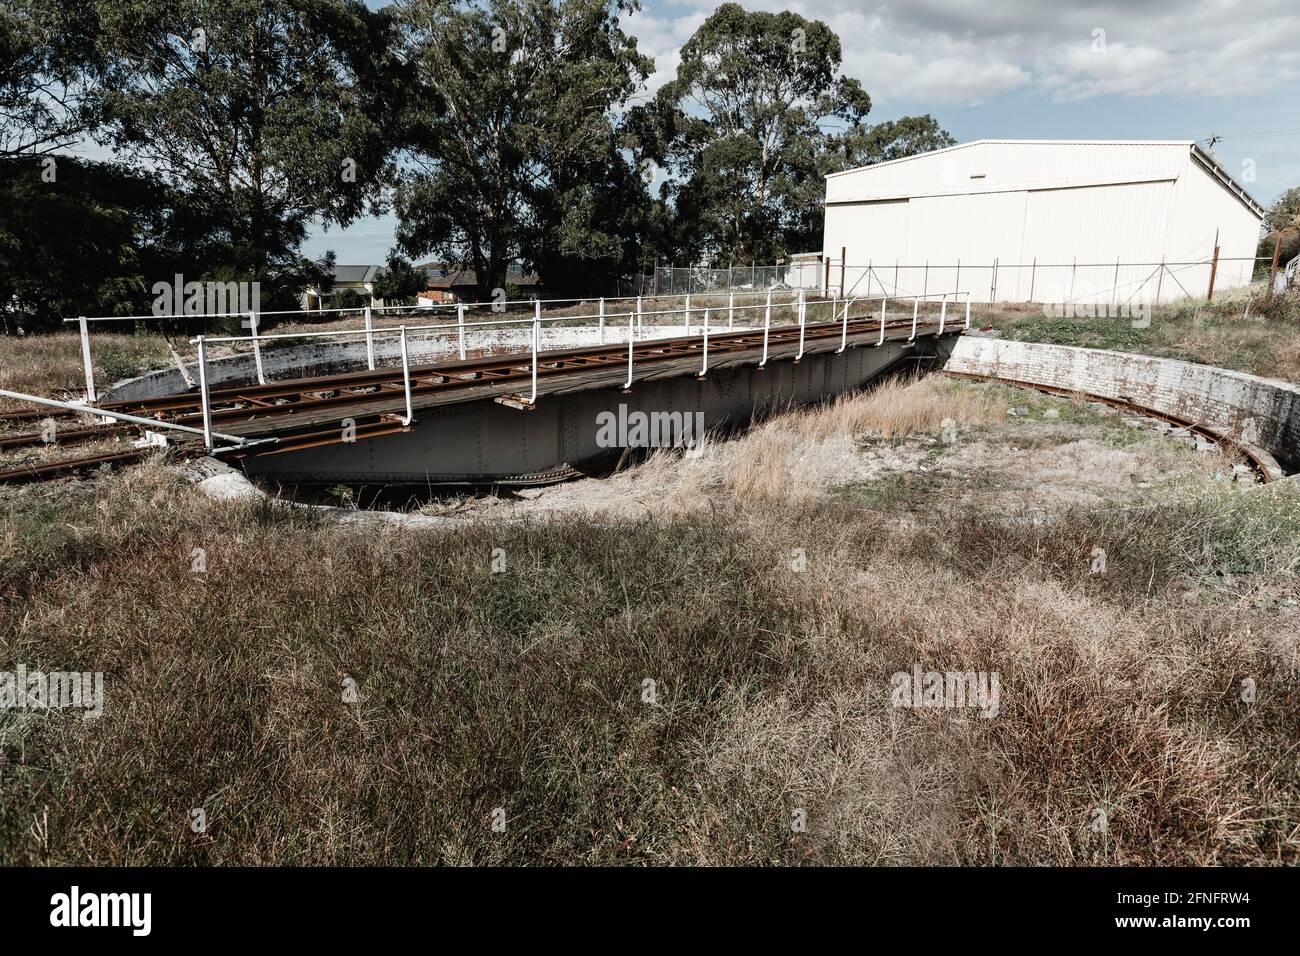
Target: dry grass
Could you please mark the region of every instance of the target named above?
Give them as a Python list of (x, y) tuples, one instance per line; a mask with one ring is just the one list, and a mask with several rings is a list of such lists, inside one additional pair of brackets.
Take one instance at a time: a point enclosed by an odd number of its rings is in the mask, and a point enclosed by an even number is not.
[(743, 503), (803, 497), (817, 489), (806, 479), (817, 471), (819, 452), (829, 445), (853, 441), (864, 436), (900, 439), (920, 433), (939, 432), (947, 420), (961, 426), (982, 426), (1006, 421), (1006, 400), (998, 393), (966, 389), (937, 375), (920, 378), (889, 378), (868, 392), (844, 395), (824, 405), (787, 412), (751, 430), (728, 449), (729, 491)]
[[(105, 671), (104, 717), (0, 715), (0, 860), (6, 863), (1134, 863), (1295, 862), (1300, 859), (1297, 636), (1275, 612), (1244, 599), (1267, 587), (1294, 587), (1300, 508), (1284, 489), (1129, 514), (1069, 514), (1039, 525), (953, 513), (922, 523), (829, 502), (698, 515), (688, 522), (553, 523), (444, 532), (350, 531), (284, 511), (215, 505), (150, 464), (98, 482), (9, 489), (0, 500), (0, 646), (9, 664)], [(1004, 688), (997, 718), (890, 707), (890, 675), (914, 667), (998, 671)], [(1099, 541), (1111, 552), (1107, 575), (1088, 574), (1088, 550)], [(1245, 705), (1236, 690), (1245, 676), (1258, 682), (1258, 701)], [(357, 704), (343, 702), (339, 682), (350, 675), (361, 690)], [(191, 808), (207, 809), (208, 832), (189, 831)], [(206, 548), (208, 572), (191, 573), (193, 548)], [(505, 549), (507, 571), (491, 572), (492, 547)], [(502, 806), (508, 830), (494, 834), (489, 815)], [(797, 809), (807, 811), (807, 832), (789, 827)], [(1109, 820), (1104, 834), (1091, 829), (1098, 808)], [(655, 681), (655, 704), (642, 701), (646, 678)]]
[[(74, 333), (0, 337), (0, 389), (63, 399), (85, 397), (85, 380), (79, 335)], [(110, 383), (166, 364), (170, 360), (162, 337), (112, 334), (92, 336), (92, 353), (97, 385), (102, 387)], [(1, 398), (0, 409), (18, 404)]]

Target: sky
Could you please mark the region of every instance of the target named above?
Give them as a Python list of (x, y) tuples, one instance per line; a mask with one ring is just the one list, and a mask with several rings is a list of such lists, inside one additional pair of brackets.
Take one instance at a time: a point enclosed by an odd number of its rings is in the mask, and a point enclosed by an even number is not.
[[(960, 142), (989, 138), (1204, 140), (1219, 135), (1214, 151), (1223, 165), (1265, 206), (1300, 181), (1300, 17), (1294, 0), (1127, 0), (1123, 2), (1044, 2), (1040, 0), (802, 0), (798, 2), (743, 0), (745, 9), (788, 10), (826, 22), (841, 37), (844, 73), (860, 80), (873, 99), (872, 122), (930, 112)], [(649, 96), (675, 74), (679, 49), (720, 0), (643, 0), (642, 10), (627, 17), (623, 26), (656, 65), (643, 95)], [(340, 263), (383, 262), (393, 244), (394, 221), (388, 216), (363, 219), (346, 229), (314, 229), (303, 251), (313, 257), (333, 248)]]

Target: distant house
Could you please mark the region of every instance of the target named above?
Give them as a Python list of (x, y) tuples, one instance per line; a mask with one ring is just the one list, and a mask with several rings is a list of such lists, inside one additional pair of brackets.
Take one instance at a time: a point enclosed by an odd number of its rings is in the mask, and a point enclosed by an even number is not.
[(310, 310), (340, 308), (355, 304), (360, 300), (360, 305), (378, 308), (384, 305), (383, 299), (374, 296), (374, 284), (383, 271), (383, 265), (335, 265), (332, 272), (333, 282), (331, 291), (323, 292), (317, 286), (309, 286), (302, 294), (303, 309)]
[[(416, 266), (428, 275), (428, 288), (419, 294), (420, 305), (454, 302), (474, 302), (478, 296), (478, 285), (475, 271), (451, 264), (431, 262)], [(539, 277), (512, 266), (507, 269), (506, 286), (516, 288), (520, 296), (526, 298), (540, 293), (541, 285)]]

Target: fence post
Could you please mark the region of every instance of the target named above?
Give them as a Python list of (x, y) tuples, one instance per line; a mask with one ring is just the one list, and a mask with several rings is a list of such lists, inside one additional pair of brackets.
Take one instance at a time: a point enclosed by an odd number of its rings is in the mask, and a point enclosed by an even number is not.
[(1267, 298), (1271, 301), (1274, 295), (1274, 291), (1276, 284), (1276, 276), (1280, 254), (1281, 230), (1279, 229), (1275, 236), (1275, 244), (1270, 271)]
[(465, 337), (465, 303), (458, 303), (457, 308), (459, 343), (459, 356), (461, 360), (465, 360), (466, 356)]
[(82, 315), (79, 319), (79, 327), (86, 388), (87, 402), (93, 404), (97, 399), (94, 382), (93, 369), (90, 350), (87, 319)]
[(202, 420), (205, 448), (210, 451), (213, 447), (211, 410), (209, 406), (209, 393), (206, 372), (206, 348), (204, 335), (200, 334), (197, 338), (197, 350), (200, 393)]
[(1161, 296), (1163, 277), (1166, 268), (1165, 265), (1165, 258), (1163, 255), (1158, 275), (1157, 292), (1156, 300), (1154, 304), (1159, 306)]
[(257, 378), (259, 384), (264, 386), (265, 382), (260, 344), (258, 337), (258, 317), (256, 311), (250, 311), (249, 316), (249, 324)]
[(1036, 277), (1036, 257), (1035, 255), (1031, 269), (1031, 284), (1028, 301), (1031, 304), (1034, 300), (1034, 296)]

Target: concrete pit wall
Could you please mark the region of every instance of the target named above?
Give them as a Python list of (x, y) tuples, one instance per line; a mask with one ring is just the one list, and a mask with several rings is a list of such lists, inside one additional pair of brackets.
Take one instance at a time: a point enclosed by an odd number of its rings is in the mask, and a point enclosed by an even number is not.
[(991, 377), (1095, 395), (1123, 401), (1207, 427), (1219, 434), (1258, 449), (1270, 456), (1289, 474), (1300, 468), (1300, 386), (1211, 366), (1121, 352), (1058, 345), (1018, 342), (967, 334), (958, 341), (944, 369), (950, 372)]

